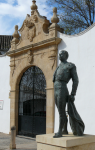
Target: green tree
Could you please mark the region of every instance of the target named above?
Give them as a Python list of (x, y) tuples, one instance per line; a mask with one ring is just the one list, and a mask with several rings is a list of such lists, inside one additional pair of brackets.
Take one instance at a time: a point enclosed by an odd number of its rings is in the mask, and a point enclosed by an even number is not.
[(60, 21), (59, 23), (62, 28), (64, 28), (64, 33), (67, 34), (75, 34), (80, 32), (87, 28), (93, 24), (95, 20), (95, 0), (47, 0), (46, 2), (49, 6), (53, 7), (57, 7), (58, 11), (58, 14)]

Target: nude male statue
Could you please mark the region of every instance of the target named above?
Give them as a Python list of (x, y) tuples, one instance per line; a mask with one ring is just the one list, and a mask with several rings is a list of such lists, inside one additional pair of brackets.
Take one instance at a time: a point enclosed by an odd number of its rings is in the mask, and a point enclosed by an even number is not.
[[(54, 92), (55, 102), (58, 109), (59, 115), (59, 129), (57, 133), (55, 133), (54, 138), (57, 138), (62, 136), (62, 134), (68, 134), (67, 127), (67, 119), (65, 110), (66, 104), (67, 101), (68, 103), (68, 98), (69, 96), (71, 101), (74, 101), (75, 97), (78, 84), (78, 78), (76, 68), (76, 66), (72, 63), (67, 62), (68, 56), (69, 56), (67, 51), (63, 50), (59, 53), (59, 58), (61, 62), (57, 68), (53, 76), (54, 88)], [(69, 95), (69, 93), (67, 87), (67, 83), (68, 83), (71, 78), (73, 83), (72, 88), (72, 90), (70, 96)]]

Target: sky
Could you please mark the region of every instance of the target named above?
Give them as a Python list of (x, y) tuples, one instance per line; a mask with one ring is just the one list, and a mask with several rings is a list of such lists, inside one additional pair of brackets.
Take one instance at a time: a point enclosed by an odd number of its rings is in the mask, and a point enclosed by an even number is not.
[[(31, 14), (31, 10), (30, 7), (32, 4), (32, 0), (0, 0), (0, 35), (12, 35), (14, 32), (14, 26), (17, 25), (19, 26), (19, 28), (22, 26), (23, 22), (25, 19), (27, 15), (27, 14)], [(36, 3), (38, 7), (38, 12), (39, 10), (40, 15), (45, 16), (50, 20), (51, 19), (51, 15), (50, 12), (52, 11), (52, 7), (50, 10), (46, 4), (46, 0), (36, 0)]]

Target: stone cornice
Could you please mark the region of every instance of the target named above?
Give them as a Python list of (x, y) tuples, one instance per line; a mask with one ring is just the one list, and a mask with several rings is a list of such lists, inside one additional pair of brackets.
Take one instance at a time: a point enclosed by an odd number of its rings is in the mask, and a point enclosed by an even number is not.
[(61, 38), (53, 37), (55, 38), (52, 38), (45, 40), (44, 41), (29, 45), (18, 49), (14, 50), (11, 51), (11, 50), (6, 53), (7, 56), (12, 56), (16, 55), (20, 53), (24, 53), (26, 51), (31, 50), (29, 49), (34, 50), (38, 50), (40, 48), (49, 47), (47, 46), (57, 45), (61, 42)]

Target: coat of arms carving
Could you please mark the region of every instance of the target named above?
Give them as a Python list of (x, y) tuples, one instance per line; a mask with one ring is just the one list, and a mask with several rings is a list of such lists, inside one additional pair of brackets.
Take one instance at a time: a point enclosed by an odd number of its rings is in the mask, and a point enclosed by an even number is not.
[(27, 37), (30, 41), (31, 42), (32, 42), (34, 37), (36, 36), (36, 29), (35, 24), (30, 21), (26, 20), (25, 19), (24, 23), (27, 28)]
[(27, 37), (30, 41), (31, 42), (32, 42), (34, 37), (36, 36), (36, 27), (34, 25), (33, 27), (28, 29)]

